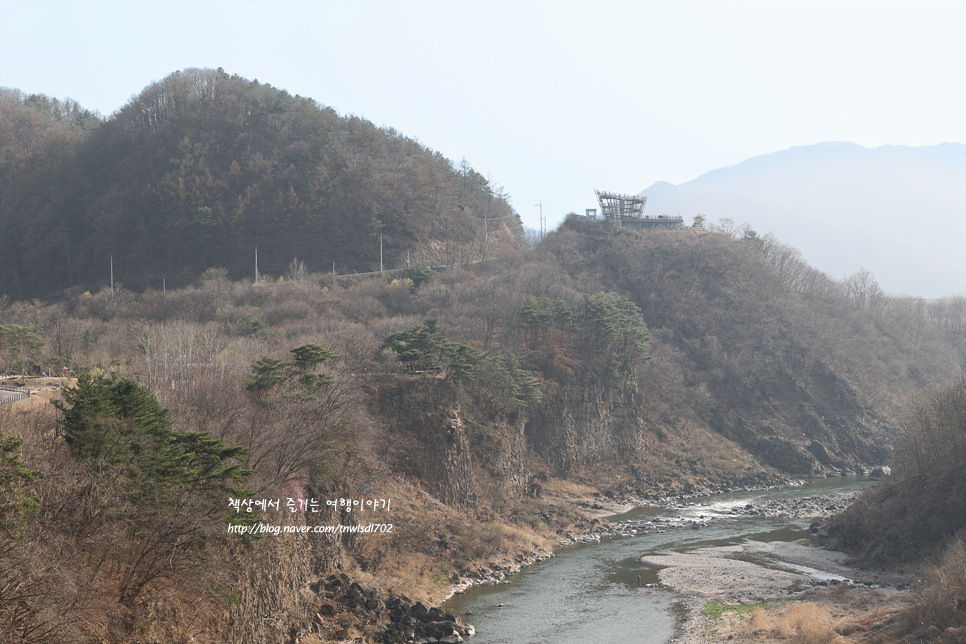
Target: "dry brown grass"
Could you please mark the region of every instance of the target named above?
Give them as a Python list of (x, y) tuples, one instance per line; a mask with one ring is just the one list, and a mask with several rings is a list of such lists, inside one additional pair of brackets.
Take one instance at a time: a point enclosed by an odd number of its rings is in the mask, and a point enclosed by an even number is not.
[(923, 631), (931, 627), (944, 631), (951, 628), (963, 629), (966, 625), (966, 535), (961, 534), (947, 545), (943, 553), (928, 569), (924, 584), (917, 592), (910, 616), (912, 624), (918, 626), (917, 631)]
[[(533, 546), (549, 550), (551, 545), (547, 539), (529, 530), (498, 522), (491, 522), (481, 525), (473, 525), (455, 539), (456, 552), (450, 552), (448, 557), (442, 557), (436, 552), (420, 552), (402, 548), (394, 549), (377, 570), (364, 571), (358, 567), (348, 570), (351, 577), (363, 585), (384, 588), (416, 600), (435, 603), (448, 594), (453, 584), (451, 577), (465, 567), (475, 569), (493, 562), (510, 563), (507, 554), (529, 550)], [(426, 532), (432, 528), (427, 524)]]
[(809, 602), (795, 602), (775, 611), (767, 611), (761, 607), (757, 607), (750, 617), (747, 628), (755, 639), (776, 637), (783, 640), (787, 640), (800, 644), (825, 644), (843, 639), (834, 631), (830, 608)]
[(910, 608), (908, 598), (900, 592), (842, 586), (812, 596), (807, 600), (773, 606), (759, 606), (739, 624), (734, 624), (720, 639), (772, 644), (786, 643), (799, 644), (857, 644), (862, 643), (887, 644), (904, 641), (900, 629), (903, 613)]
[(752, 613), (747, 626), (747, 629), (753, 633), (765, 632), (768, 628), (768, 617), (767, 612), (763, 606), (756, 606)]
[(440, 597), (449, 584), (444, 575), (444, 571), (437, 560), (423, 552), (396, 552), (386, 567), (376, 572), (365, 572), (359, 569), (349, 570), (350, 576), (364, 586), (372, 586), (386, 589), (406, 596), (415, 601), (428, 601), (432, 597)]
[(341, 561), (350, 577), (363, 585), (387, 589), (416, 601), (435, 603), (448, 595), (453, 584), (452, 577), (466, 568), (475, 570), (495, 562), (505, 566), (513, 563), (516, 553), (537, 550), (549, 550), (552, 546), (552, 539), (530, 529), (507, 522), (505, 518), (479, 516), (475, 513), (441, 504), (418, 485), (407, 481), (393, 491), (393, 512), (383, 520), (394, 522), (395, 530), (392, 534), (372, 535), (358, 539), (345, 553)]
[(785, 637), (804, 644), (821, 643), (826, 643), (834, 639), (829, 612), (827, 608), (821, 607), (808, 602), (791, 604), (777, 622), (776, 627), (779, 633)]
[(599, 491), (596, 488), (576, 482), (559, 479), (551, 479), (543, 484), (543, 490), (545, 495), (553, 496), (560, 495), (570, 497), (588, 497)]

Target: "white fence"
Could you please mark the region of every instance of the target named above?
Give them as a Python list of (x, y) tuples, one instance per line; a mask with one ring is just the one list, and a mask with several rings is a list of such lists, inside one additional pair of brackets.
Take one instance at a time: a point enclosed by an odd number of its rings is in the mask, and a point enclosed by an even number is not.
[(6, 385), (0, 385), (0, 405), (8, 404), (29, 398), (30, 394), (30, 390), (22, 387), (13, 387)]

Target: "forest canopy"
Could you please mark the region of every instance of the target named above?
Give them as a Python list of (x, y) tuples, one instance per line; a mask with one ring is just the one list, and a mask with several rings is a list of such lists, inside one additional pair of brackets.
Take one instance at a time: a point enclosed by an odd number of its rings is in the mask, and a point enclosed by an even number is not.
[(67, 289), (94, 290), (114, 279), (135, 290), (185, 285), (209, 267), (224, 267), (233, 279), (256, 273), (264, 273), (280, 276), (295, 257), (310, 271), (365, 272), (386, 264), (393, 267), (473, 260), (502, 234), (506, 238), (515, 218), (505, 193), (463, 160), (457, 164), (390, 128), (380, 128), (357, 116), (343, 116), (313, 100), (215, 69), (185, 69), (153, 83), (105, 121), (76, 104), (10, 90), (0, 91), (0, 255), (0, 292), (18, 298), (56, 295)]

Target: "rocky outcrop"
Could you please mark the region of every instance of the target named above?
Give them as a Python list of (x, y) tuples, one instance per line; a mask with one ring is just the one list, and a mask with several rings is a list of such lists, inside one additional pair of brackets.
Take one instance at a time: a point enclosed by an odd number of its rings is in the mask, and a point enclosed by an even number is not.
[(436, 449), (432, 452), (434, 457), (432, 462), (436, 471), (436, 478), (440, 483), (441, 496), (446, 503), (464, 507), (474, 502), (476, 498), (476, 486), (473, 475), (470, 444), (460, 414), (459, 405), (449, 411), (443, 425), (434, 432), (436, 436)]
[(524, 421), (517, 418), (516, 422), (500, 419), (496, 419), (488, 428), (487, 436), (482, 448), (490, 454), (496, 478), (506, 491), (526, 496), (539, 496), (539, 493), (534, 491), (531, 451), (527, 442), (524, 427)]
[(807, 447), (808, 451), (815, 457), (820, 464), (825, 465), (831, 465), (831, 458), (827, 449), (821, 442), (814, 440)]
[(804, 372), (779, 371), (770, 381), (746, 381), (748, 402), (741, 405), (715, 404), (703, 417), (708, 427), (740, 445), (764, 464), (791, 475), (805, 477), (820, 477), (864, 469), (872, 464), (885, 462), (889, 456), (889, 445), (897, 430), (877, 417), (872, 409), (862, 401), (855, 388), (825, 363), (815, 360)]
[(821, 465), (818, 459), (811, 452), (800, 445), (787, 439), (772, 436), (760, 442), (760, 449), (759, 456), (764, 462), (781, 471), (797, 476), (814, 477), (821, 471)]
[(878, 466), (873, 469), (869, 475), (869, 478), (873, 480), (880, 480), (886, 477), (891, 475), (891, 468), (887, 466)]
[(627, 457), (638, 453), (641, 447), (645, 429), (640, 402), (636, 390), (628, 386), (615, 392), (601, 385), (588, 385), (577, 396), (562, 396), (533, 412), (526, 425), (526, 436), (535, 453), (547, 463), (565, 473), (583, 464), (599, 464), (620, 456)]
[(439, 642), (450, 643), (463, 642), (465, 637), (469, 637), (475, 634), (474, 627), (461, 622), (458, 617), (437, 607), (430, 608), (421, 602), (411, 603), (404, 597), (393, 596), (385, 605), (389, 610), (390, 623), (383, 632), (381, 641), (385, 644), (394, 644), (398, 642)]
[(311, 588), (316, 594), (316, 620), (322, 627), (335, 621), (342, 625), (353, 621), (359, 628), (344, 626), (331, 634), (339, 639), (347, 639), (354, 636), (352, 630), (377, 631), (376, 640), (384, 644), (399, 644), (413, 642), (459, 643), (476, 633), (474, 627), (464, 623), (455, 615), (417, 601), (413, 602), (403, 595), (366, 588), (350, 580), (346, 574), (330, 576), (313, 584)]

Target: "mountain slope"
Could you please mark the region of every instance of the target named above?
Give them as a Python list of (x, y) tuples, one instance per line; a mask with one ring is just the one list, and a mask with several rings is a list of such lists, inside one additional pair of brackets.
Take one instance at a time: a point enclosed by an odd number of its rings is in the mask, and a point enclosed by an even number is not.
[(745, 448), (763, 462), (789, 473), (808, 474), (834, 462), (839, 469), (885, 461), (901, 402), (911, 391), (958, 375), (964, 360), (961, 330), (932, 336), (918, 335), (930, 325), (913, 322), (913, 301), (884, 298), (880, 306), (868, 307), (848, 299), (840, 284), (796, 259), (794, 251), (771, 238), (734, 240), (728, 235), (695, 231), (627, 231), (573, 219), (543, 243), (562, 265), (562, 272), (584, 282), (590, 275), (601, 289), (627, 297), (638, 305), (655, 342), (664, 352), (659, 370), (642, 379), (643, 389), (677, 371), (679, 384), (651, 390), (647, 400), (660, 401)]
[[(224, 267), (235, 278), (254, 274), (256, 246), (259, 271), (279, 276), (295, 257), (313, 271), (361, 272), (406, 264), (407, 258), (417, 265), (457, 259), (468, 260), (483, 247), (484, 217), (512, 219), (509, 204), (466, 161), (458, 165), (413, 140), (354, 116), (344, 117), (310, 99), (217, 70), (188, 69), (152, 84), (74, 146), (58, 150), (44, 163), (15, 162), (34, 157), (22, 142), (45, 122), (23, 119), (0, 143), (0, 176), (3, 199), (0, 203), (0, 292), (19, 298), (53, 295), (71, 287), (96, 290), (112, 277), (135, 289), (187, 284), (209, 267)], [(30, 108), (13, 93), (0, 103), (3, 115)]]
[(966, 145), (950, 143), (925, 147), (886, 146), (870, 149), (848, 143), (829, 143), (795, 148), (754, 158), (737, 165), (716, 170), (678, 186), (659, 181), (640, 193), (648, 196), (648, 212), (704, 216), (712, 222), (726, 217), (739, 224), (746, 222), (762, 234), (772, 232), (784, 242), (799, 248), (811, 264), (839, 279), (864, 268), (872, 272), (887, 292), (932, 297), (966, 292)]

